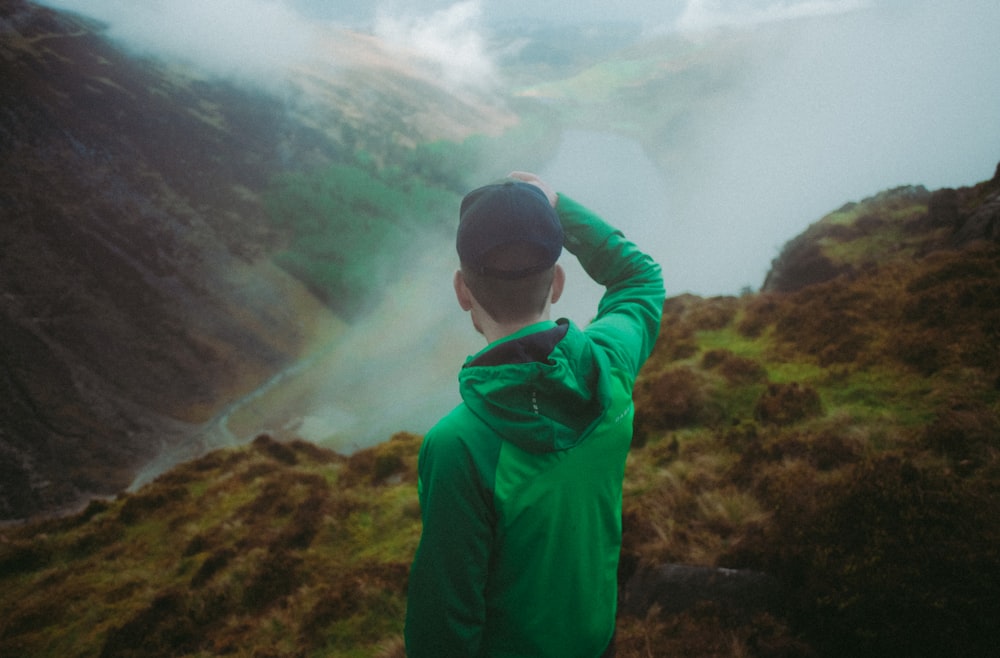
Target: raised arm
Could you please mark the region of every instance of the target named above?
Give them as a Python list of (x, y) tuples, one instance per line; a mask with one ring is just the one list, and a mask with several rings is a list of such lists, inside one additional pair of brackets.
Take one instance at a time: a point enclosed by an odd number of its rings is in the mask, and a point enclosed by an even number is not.
[(617, 365), (623, 368), (634, 378), (652, 350), (659, 330), (665, 294), (660, 266), (620, 231), (580, 204), (556, 192), (536, 175), (525, 172), (511, 172), (510, 177), (538, 186), (557, 210), (565, 235), (565, 248), (576, 257), (590, 277), (605, 288), (595, 320), (586, 329), (587, 333), (606, 348), (615, 359)]

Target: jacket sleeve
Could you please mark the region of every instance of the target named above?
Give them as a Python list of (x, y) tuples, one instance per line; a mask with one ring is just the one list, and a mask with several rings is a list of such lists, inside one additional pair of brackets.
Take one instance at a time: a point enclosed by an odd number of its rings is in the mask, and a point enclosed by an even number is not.
[(408, 658), (429, 658), (472, 657), (478, 653), (485, 621), (485, 590), (493, 523), (490, 485), (484, 482), (466, 445), (454, 433), (434, 428), (426, 436), (420, 452), (418, 467), (418, 488), (423, 524), (421, 539), (410, 573), (405, 633)]
[(586, 329), (588, 335), (608, 351), (616, 366), (623, 368), (633, 380), (652, 351), (659, 331), (665, 295), (660, 266), (618, 230), (572, 199), (560, 194), (556, 208), (565, 232), (565, 248), (574, 255), (591, 278), (606, 289), (594, 320)]

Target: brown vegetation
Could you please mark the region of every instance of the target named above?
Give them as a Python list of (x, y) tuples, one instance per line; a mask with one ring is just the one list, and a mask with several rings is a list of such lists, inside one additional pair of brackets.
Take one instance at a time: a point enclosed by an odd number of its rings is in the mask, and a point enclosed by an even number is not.
[[(918, 212), (893, 195), (888, 206), (870, 200), (835, 214), (837, 240), (822, 243), (851, 273), (791, 291), (710, 300), (686, 296), (667, 301), (660, 340), (636, 387), (636, 435), (626, 474), (620, 583), (628, 599), (618, 622), (619, 657), (679, 656), (750, 657), (992, 655), (1000, 639), (994, 622), (1000, 615), (1000, 353), (1000, 247), (980, 240), (955, 251), (939, 227)], [(300, 441), (284, 443), (262, 435), (245, 448), (215, 452), (170, 471), (139, 491), (92, 503), (78, 515), (3, 530), (0, 539), (0, 653), (7, 655), (263, 655), (400, 656), (407, 570), (420, 533), (414, 474), (421, 437), (401, 433), (381, 445), (344, 457)], [(674, 596), (643, 581), (667, 565), (688, 565), (709, 580), (719, 567), (760, 575), (768, 593), (779, 587), (783, 605), (733, 609), (732, 604), (694, 586)], [(871, 232), (895, 234), (902, 221), (909, 247), (880, 263), (870, 261)], [(957, 192), (959, 223), (980, 195), (994, 194), (989, 184)]]
[[(623, 606), (618, 625), (619, 657), (993, 656), (1000, 643), (1000, 173), (993, 180), (961, 190), (895, 189), (843, 207), (809, 227), (780, 253), (760, 294), (706, 299), (685, 295), (666, 301), (660, 339), (636, 386), (636, 435), (625, 476), (621, 591), (650, 593), (638, 581), (665, 565), (748, 570), (780, 585), (785, 604), (735, 616), (708, 595)], [(314, 329), (299, 322), (320, 312), (309, 296), (258, 263), (278, 237), (263, 216), (259, 194), (279, 150), (329, 162), (342, 150), (392, 150), (418, 105), (428, 134), (466, 135), (473, 125), (504, 125), (512, 118), (486, 107), (458, 105), (427, 79), (417, 86), (384, 63), (375, 76), (349, 75), (366, 93), (315, 78), (342, 117), (306, 116), (289, 123), (278, 105), (129, 59), (98, 36), (91, 24), (16, 0), (2, 0), (5, 31), (1, 46), (9, 156), (0, 165), (9, 213), (2, 225), (5, 308), (0, 318), (0, 408), (19, 440), (2, 443), (17, 458), (0, 463), (4, 517), (59, 507), (87, 492), (118, 491), (161, 441), (162, 414), (198, 422), (305, 349)], [(421, 531), (414, 473), (421, 437), (403, 433), (347, 457), (302, 441), (279, 442), (269, 436), (180, 465), (139, 490), (93, 501), (77, 514), (0, 528), (0, 656), (400, 656), (408, 568)], [(407, 102), (386, 102), (380, 88), (417, 89)], [(259, 282), (266, 295), (249, 294), (233, 277)], [(164, 143), (179, 157), (159, 158)], [(313, 126), (332, 126), (324, 138)]]
[(318, 651), (333, 655), (347, 643), (353, 652), (367, 645), (372, 651), (397, 636), (409, 566), (419, 531), (411, 477), (377, 495), (369, 486), (393, 476), (379, 461), (382, 454), (400, 455), (399, 471), (413, 472), (418, 438), (401, 434), (383, 446), (346, 458), (302, 441), (280, 443), (261, 435), (248, 448), (215, 452), (170, 471), (141, 490), (109, 502), (94, 502), (82, 514), (5, 531), (0, 549), (0, 574), (7, 592), (0, 602), (0, 652), (4, 655), (64, 655), (139, 656), (228, 655), (253, 647), (254, 655), (301, 655)]
[[(781, 252), (761, 294), (703, 299), (687, 295), (667, 300), (660, 339), (635, 388), (636, 434), (624, 484), (622, 592), (644, 591), (634, 580), (670, 564), (753, 571), (779, 584), (787, 605), (741, 616), (695, 591), (682, 610), (676, 600), (621, 607), (618, 656), (993, 656), (1000, 640), (1000, 369), (1000, 168), (994, 180), (969, 188), (931, 192), (903, 187), (841, 208), (808, 228)], [(408, 568), (421, 531), (414, 473), (421, 437), (400, 433), (379, 446), (344, 457), (301, 441), (280, 442), (264, 434), (245, 447), (217, 451), (175, 468), (140, 490), (93, 502), (79, 514), (0, 529), (0, 655), (97, 656), (144, 655), (399, 656)], [(70, 488), (85, 489), (90, 481), (122, 482), (124, 461), (143, 455), (115, 453), (116, 438), (80, 397), (58, 395), (66, 413), (39, 416), (30, 406), (71, 378), (43, 341), (4, 319), (4, 335), (17, 337), (16, 349), (4, 346), (6, 409), (52, 430), (88, 455)], [(173, 372), (229, 364), (226, 375), (251, 380), (264, 366), (233, 363), (232, 354), (255, 354), (274, 365), (296, 351), (300, 339), (261, 322), (258, 341), (248, 339), (233, 352), (216, 340), (184, 340), (181, 352), (148, 342), (114, 341), (171, 361), (168, 370), (119, 368), (144, 391), (151, 372), (194, 398), (181, 411), (203, 418), (216, 384), (189, 385)], [(11, 252), (17, 281), (77, 252), (68, 235), (54, 238), (52, 260), (28, 261), (29, 245)], [(211, 192), (208, 205), (233, 206), (216, 198), (212, 177), (175, 172), (188, 192), (162, 189), (170, 200)], [(128, 182), (126, 175), (86, 166), (90, 178), (59, 186), (66, 193), (103, 189), (106, 178)], [(51, 314), (52, 305), (29, 310), (75, 339), (108, 338)], [(101, 285), (132, 285), (143, 277), (110, 262), (91, 271)], [(233, 243), (231, 263), (257, 254), (242, 235), (220, 229)], [(182, 213), (199, 240), (216, 232), (190, 207)], [(51, 41), (52, 53), (94, 36), (82, 29)], [(170, 278), (156, 251), (139, 250), (148, 271)], [(213, 151), (224, 152), (234, 133), (206, 128)], [(87, 286), (69, 287), (72, 310), (88, 309)], [(135, 239), (136, 226), (126, 221), (108, 234), (120, 242)], [(88, 193), (89, 209), (103, 218), (108, 200)], [(8, 185), (27, 181), (13, 159)], [(28, 483), (28, 473), (3, 473), (15, 486)], [(120, 312), (138, 318), (161, 317), (130, 306)], [(85, 58), (55, 58), (46, 65), (68, 66)], [(174, 335), (181, 330), (173, 319), (157, 329)], [(69, 101), (40, 86), (55, 104)], [(122, 304), (145, 298), (128, 290)], [(17, 38), (4, 47), (34, 47)], [(131, 189), (135, 202), (149, 181)], [(86, 65), (104, 67), (91, 53)], [(236, 390), (246, 381), (217, 385)]]
[(1000, 178), (973, 188), (932, 195), (907, 188), (842, 208), (795, 240), (775, 265), (770, 292), (741, 298), (723, 326), (696, 326), (698, 299), (671, 300), (664, 318), (665, 340), (677, 339), (685, 349), (659, 344), (637, 387), (637, 427), (646, 430), (632, 456), (626, 489), (624, 554), (627, 574), (642, 573), (640, 566), (669, 562), (757, 570), (776, 575), (785, 585), (790, 611), (777, 623), (727, 627), (709, 605), (684, 613), (632, 615), (622, 619), (623, 655), (800, 656), (988, 656), (1000, 638), (991, 621), (999, 615), (1000, 479), (1000, 249), (995, 242), (975, 239), (956, 251), (952, 237), (997, 196)]

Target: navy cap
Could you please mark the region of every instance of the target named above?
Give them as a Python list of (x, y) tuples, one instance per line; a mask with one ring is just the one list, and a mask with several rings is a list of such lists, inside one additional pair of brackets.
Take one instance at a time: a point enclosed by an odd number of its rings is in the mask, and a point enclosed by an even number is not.
[[(467, 194), (462, 201), (456, 244), (459, 257), (463, 266), (482, 275), (506, 279), (518, 279), (543, 271), (554, 265), (561, 254), (564, 236), (559, 218), (544, 192), (537, 186), (518, 181), (506, 181), (480, 187)], [(533, 260), (514, 270), (492, 268), (488, 257), (496, 248), (516, 243), (527, 244), (532, 246)]]

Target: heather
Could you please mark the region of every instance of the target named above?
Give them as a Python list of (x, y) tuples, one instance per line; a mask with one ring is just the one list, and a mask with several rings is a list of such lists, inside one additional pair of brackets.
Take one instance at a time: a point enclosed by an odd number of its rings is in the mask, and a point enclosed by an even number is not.
[[(996, 328), (1000, 325), (1000, 250), (989, 235), (969, 235), (968, 221), (996, 201), (1000, 182), (942, 192), (903, 187), (845, 206), (811, 226), (782, 251), (762, 292), (733, 297), (676, 296), (667, 300), (660, 339), (636, 386), (636, 434), (625, 480), (622, 593), (627, 598), (648, 566), (674, 564), (765, 573), (781, 588), (781, 604), (746, 618), (711, 600), (672, 611), (667, 600), (619, 615), (619, 655), (626, 656), (986, 656), (996, 647), (1000, 562), (1000, 361)], [(408, 566), (420, 534), (414, 470), (421, 437), (401, 432), (380, 445), (345, 456), (300, 440), (279, 441), (263, 434), (246, 447), (218, 450), (178, 466), (137, 491), (94, 502), (77, 514), (3, 528), (0, 546), (0, 649), (6, 655), (111, 656), (134, 655), (399, 656)], [(942, 194), (952, 199), (945, 221), (937, 208)]]

